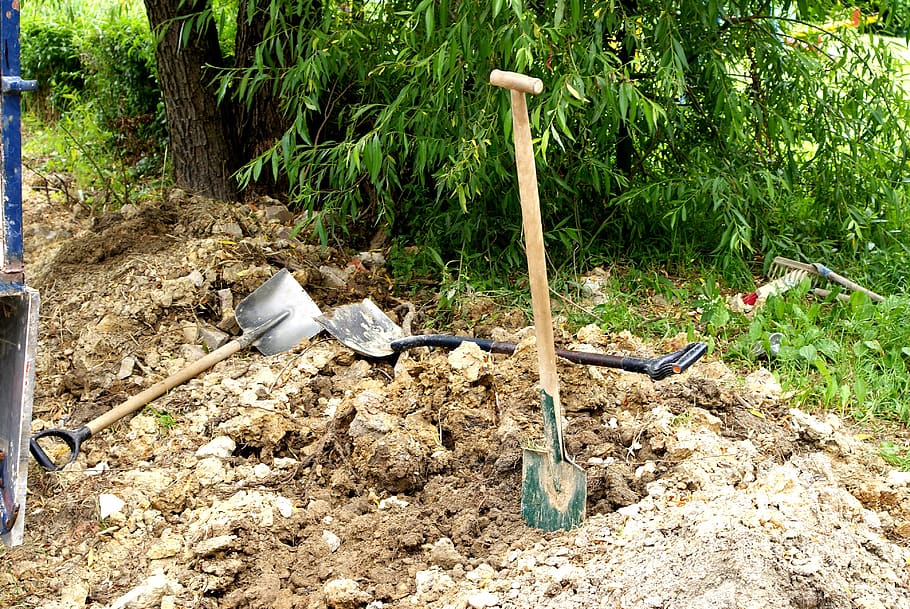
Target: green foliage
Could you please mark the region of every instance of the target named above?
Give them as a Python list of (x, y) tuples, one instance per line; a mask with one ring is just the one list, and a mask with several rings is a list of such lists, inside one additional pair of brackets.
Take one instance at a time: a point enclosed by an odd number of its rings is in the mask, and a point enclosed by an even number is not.
[(22, 73), (39, 82), (39, 90), (35, 93), (23, 97), (26, 110), (34, 110), (49, 118), (55, 117), (70, 107), (73, 100), (84, 90), (84, 80), (79, 46), (72, 27), (51, 22), (25, 22), (22, 28)]
[(140, 194), (139, 179), (160, 173), (166, 141), (164, 109), (155, 71), (155, 48), (141, 2), (81, 2), (77, 0), (50, 0), (42, 3), (27, 3), (22, 9), (22, 37), (23, 76), (38, 80), (40, 89), (35, 97), (30, 93), (23, 96), (26, 112), (38, 116), (43, 124), (31, 122), (26, 144), (29, 154), (44, 161), (39, 171), (72, 173), (78, 182), (66, 194), (94, 211), (119, 206)]
[(883, 459), (890, 464), (904, 471), (910, 471), (910, 448), (893, 443), (894, 442), (883, 442), (880, 448), (880, 453)]
[[(822, 19), (836, 4), (808, 1), (782, 7), (780, 14), (770, 15), (767, 2), (641, 1), (637, 2), (552, 0), (530, 3), (513, 0), (473, 3), (423, 0), (415, 5), (392, 2), (341, 5), (272, 1), (269, 27), (252, 68), (224, 74), (223, 94), (247, 103), (259, 86), (279, 91), (292, 127), (241, 174), (245, 184), (267, 172), (288, 177), (296, 202), (311, 211), (313, 226), (322, 239), (355, 235), (356, 226), (387, 224), (397, 236), (434, 248), (445, 260), (474, 251), (490, 268), (510, 268), (524, 259), (519, 247), (520, 219), (511, 149), (508, 95), (486, 83), (491, 68), (502, 68), (536, 75), (545, 82), (545, 93), (529, 100), (548, 244), (553, 259), (606, 253), (637, 255), (686, 250), (715, 255), (729, 270), (741, 274), (753, 253), (801, 249), (804, 243), (819, 242), (821, 251), (861, 251), (892, 239), (907, 201), (902, 177), (907, 159), (906, 106), (884, 47), (861, 38), (858, 29), (822, 31), (786, 15)], [(787, 44), (786, 31), (812, 44)]]
[(884, 419), (910, 423), (910, 411), (905, 398), (910, 385), (907, 374), (907, 363), (910, 359), (910, 331), (905, 322), (910, 306), (910, 300), (903, 297), (890, 297), (883, 303), (875, 304), (860, 292), (851, 294), (847, 303), (836, 301), (833, 296), (824, 301), (815, 301), (806, 295), (810, 286), (806, 280), (801, 288), (788, 291), (781, 297), (771, 297), (749, 320), (741, 314), (729, 314), (744, 331), (729, 344), (728, 358), (732, 361), (751, 361), (756, 355), (755, 344), (764, 342), (772, 332), (781, 332), (783, 336), (779, 352), (769, 363), (784, 385), (795, 390), (795, 406), (821, 404), (859, 420)]
[(145, 413), (152, 415), (163, 432), (167, 433), (172, 428), (178, 424), (178, 420), (171, 414), (167, 412), (159, 410), (148, 405), (145, 409)]
[(859, 7), (865, 15), (874, 15), (876, 19), (875, 24), (875, 30), (888, 35), (906, 36), (910, 25), (910, 0), (876, 0), (870, 1), (862, 0), (848, 5)]
[(99, 119), (111, 132), (116, 146), (129, 158), (136, 160), (156, 154), (163, 149), (166, 142), (166, 125), (162, 95), (157, 82), (154, 40), (144, 19), (129, 18), (112, 21), (104, 29), (91, 31), (85, 39), (86, 47), (93, 50), (86, 57), (86, 85), (90, 92), (92, 104), (98, 109)]

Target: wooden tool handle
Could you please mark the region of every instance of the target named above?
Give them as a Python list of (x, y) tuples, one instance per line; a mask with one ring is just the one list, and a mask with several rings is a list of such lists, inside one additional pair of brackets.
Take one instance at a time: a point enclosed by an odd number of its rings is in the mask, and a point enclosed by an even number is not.
[(142, 407), (171, 389), (191, 379), (237, 352), (243, 345), (239, 340), (235, 339), (178, 371), (172, 375), (130, 398), (116, 407), (86, 424), (93, 435)]
[(535, 162), (526, 101), (524, 92), (539, 93), (544, 89), (541, 81), (524, 75), (494, 70), (490, 78), (492, 84), (510, 89), (515, 153), (530, 283), (541, 389), (544, 394), (543, 399), (552, 399), (554, 417), (544, 417), (544, 433), (555, 462), (565, 459), (561, 425), (562, 412), (560, 400), (546, 263)]
[(490, 75), (490, 84), (515, 91), (537, 95), (543, 91), (543, 83), (540, 79), (514, 72), (505, 71), (494, 69)]

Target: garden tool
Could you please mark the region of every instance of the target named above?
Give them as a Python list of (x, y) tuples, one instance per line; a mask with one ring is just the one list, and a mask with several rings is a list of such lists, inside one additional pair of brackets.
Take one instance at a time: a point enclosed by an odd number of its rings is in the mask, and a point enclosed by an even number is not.
[(584, 470), (573, 462), (566, 453), (562, 430), (562, 410), (560, 402), (548, 284), (536, 172), (525, 93), (538, 94), (543, 91), (543, 81), (517, 73), (492, 70), (490, 83), (510, 90), (514, 144), (530, 283), (540, 379), (545, 445), (542, 449), (528, 447), (523, 449), (523, 479), (521, 496), (522, 514), (527, 524), (547, 531), (568, 530), (580, 525), (584, 520), (586, 504), (586, 475)]
[[(50, 429), (39, 432), (32, 437), (30, 444), (31, 453), (39, 464), (49, 471), (56, 471), (75, 460), (84, 441), (177, 386), (191, 379), (244, 348), (253, 345), (264, 355), (272, 355), (289, 350), (303, 339), (316, 335), (322, 328), (312, 319), (321, 314), (318, 307), (288, 271), (282, 269), (239, 303), (235, 310), (235, 316), (243, 334), (93, 420), (75, 430)], [(37, 441), (44, 438), (62, 441), (68, 449), (68, 459), (59, 465), (50, 457)]]
[[(883, 302), (886, 298), (848, 279), (819, 263), (807, 264), (779, 256), (773, 259), (769, 269), (769, 276), (775, 277), (793, 270), (804, 272), (808, 276), (820, 277), (853, 291), (862, 292), (875, 302)], [(814, 292), (823, 297), (827, 296), (831, 292), (817, 287)]]
[[(418, 347), (437, 347), (453, 349), (465, 342), (475, 343), (481, 350), (492, 353), (512, 355), (516, 349), (516, 343), (478, 338), (437, 334), (406, 336), (401, 328), (368, 298), (361, 303), (344, 305), (334, 310), (331, 318), (321, 316), (316, 319), (329, 334), (357, 353), (374, 358), (383, 358)], [(557, 356), (573, 363), (620, 369), (629, 372), (646, 374), (655, 381), (683, 372), (706, 352), (707, 346), (704, 342), (693, 342), (677, 351), (654, 358), (641, 358), (562, 349), (554, 350)]]
[[(849, 290), (862, 292), (875, 302), (884, 302), (884, 297), (855, 283), (819, 263), (804, 263), (779, 256), (773, 259), (768, 271), (768, 275), (773, 281), (744, 296), (742, 301), (746, 304), (752, 305), (772, 294), (780, 294), (798, 285), (804, 279), (824, 278)], [(831, 290), (815, 286), (811, 290), (813, 294), (822, 298), (826, 298), (832, 294)], [(837, 298), (843, 302), (849, 299), (848, 294), (838, 294)]]
[(21, 79), (20, 46), (20, 0), (0, 0), (0, 43), (3, 49), (0, 60), (0, 112), (3, 118), (0, 128), (0, 153), (2, 160), (0, 219), (0, 539), (8, 546), (20, 545), (23, 537), (28, 465), (28, 453), (24, 448), (27, 444), (31, 425), (40, 298), (38, 292), (26, 285), (23, 248), (21, 140), (21, 92), (37, 89), (37, 82)]

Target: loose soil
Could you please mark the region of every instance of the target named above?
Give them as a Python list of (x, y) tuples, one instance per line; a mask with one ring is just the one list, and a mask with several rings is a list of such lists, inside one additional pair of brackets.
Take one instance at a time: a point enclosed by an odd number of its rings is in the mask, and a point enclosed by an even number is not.
[[(655, 383), (644, 376), (559, 362), (568, 451), (587, 473), (587, 521), (573, 532), (545, 533), (525, 526), (520, 513), (522, 448), (542, 441), (533, 336), (525, 316), (479, 299), (464, 306), (465, 330), (521, 343), (514, 356), (491, 356), (467, 345), (451, 352), (421, 349), (389, 362), (364, 359), (322, 334), (285, 353), (266, 358), (253, 349), (239, 353), (89, 440), (77, 460), (58, 473), (30, 467), (25, 544), (0, 551), (0, 606), (52, 609), (113, 608), (525, 608), (529, 607), (909, 609), (910, 476), (889, 469), (869, 442), (835, 416), (791, 410), (772, 374), (763, 368), (737, 375), (710, 354), (685, 374)], [(230, 206), (173, 190), (167, 199), (93, 218), (35, 182), (26, 197), (28, 283), (42, 293), (41, 323), (33, 429), (77, 427), (203, 355), (218, 331), (237, 333), (232, 307), (280, 268), (288, 268), (323, 310), (369, 297), (415, 333), (432, 330), (432, 302), (416, 302), (416, 316), (394, 294), (382, 257), (322, 249), (292, 236), (293, 216), (272, 201)], [(684, 336), (652, 345), (628, 333), (607, 335), (590, 326), (573, 335), (559, 332), (560, 345), (650, 357), (683, 346)]]

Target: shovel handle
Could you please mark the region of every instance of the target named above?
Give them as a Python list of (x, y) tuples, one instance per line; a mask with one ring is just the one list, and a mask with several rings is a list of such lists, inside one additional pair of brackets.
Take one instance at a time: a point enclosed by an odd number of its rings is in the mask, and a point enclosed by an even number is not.
[(507, 89), (535, 95), (542, 93), (543, 89), (543, 84), (542, 80), (519, 73), (494, 69), (490, 75), (490, 83), (494, 85)]
[[(48, 471), (58, 471), (75, 460), (79, 452), (82, 442), (91, 437), (92, 432), (86, 425), (75, 430), (53, 429), (44, 430), (34, 435), (30, 440), (30, 451), (36, 462)], [(37, 441), (42, 438), (53, 438), (62, 441), (70, 451), (64, 463), (55, 463)]]
[[(45, 430), (34, 435), (30, 442), (30, 451), (38, 463), (49, 471), (56, 471), (75, 460), (84, 441), (126, 416), (138, 410), (171, 389), (191, 379), (237, 352), (246, 342), (235, 339), (180, 370), (176, 373), (153, 385), (76, 430), (53, 429)], [(53, 438), (64, 441), (70, 451), (68, 458), (64, 464), (55, 464), (37, 442), (41, 438)]]
[[(544, 407), (544, 433), (556, 463), (568, 459), (565, 450), (561, 424), (562, 412), (560, 400), (546, 262), (535, 161), (525, 93), (539, 94), (543, 89), (542, 81), (520, 74), (495, 70), (490, 75), (491, 84), (509, 89), (512, 115), (514, 147), (531, 295), (542, 399)], [(548, 404), (552, 404), (553, 417), (546, 416)]]
[[(37, 461), (49, 471), (56, 471), (76, 459), (82, 442), (126, 416), (138, 410), (163, 394), (197, 376), (240, 350), (249, 346), (271, 329), (289, 317), (290, 313), (285, 311), (231, 341), (125, 401), (121, 404), (76, 430), (49, 429), (36, 434), (30, 441), (30, 451)], [(62, 440), (70, 450), (69, 459), (62, 465), (56, 465), (38, 445), (37, 440), (43, 437), (52, 437)]]

